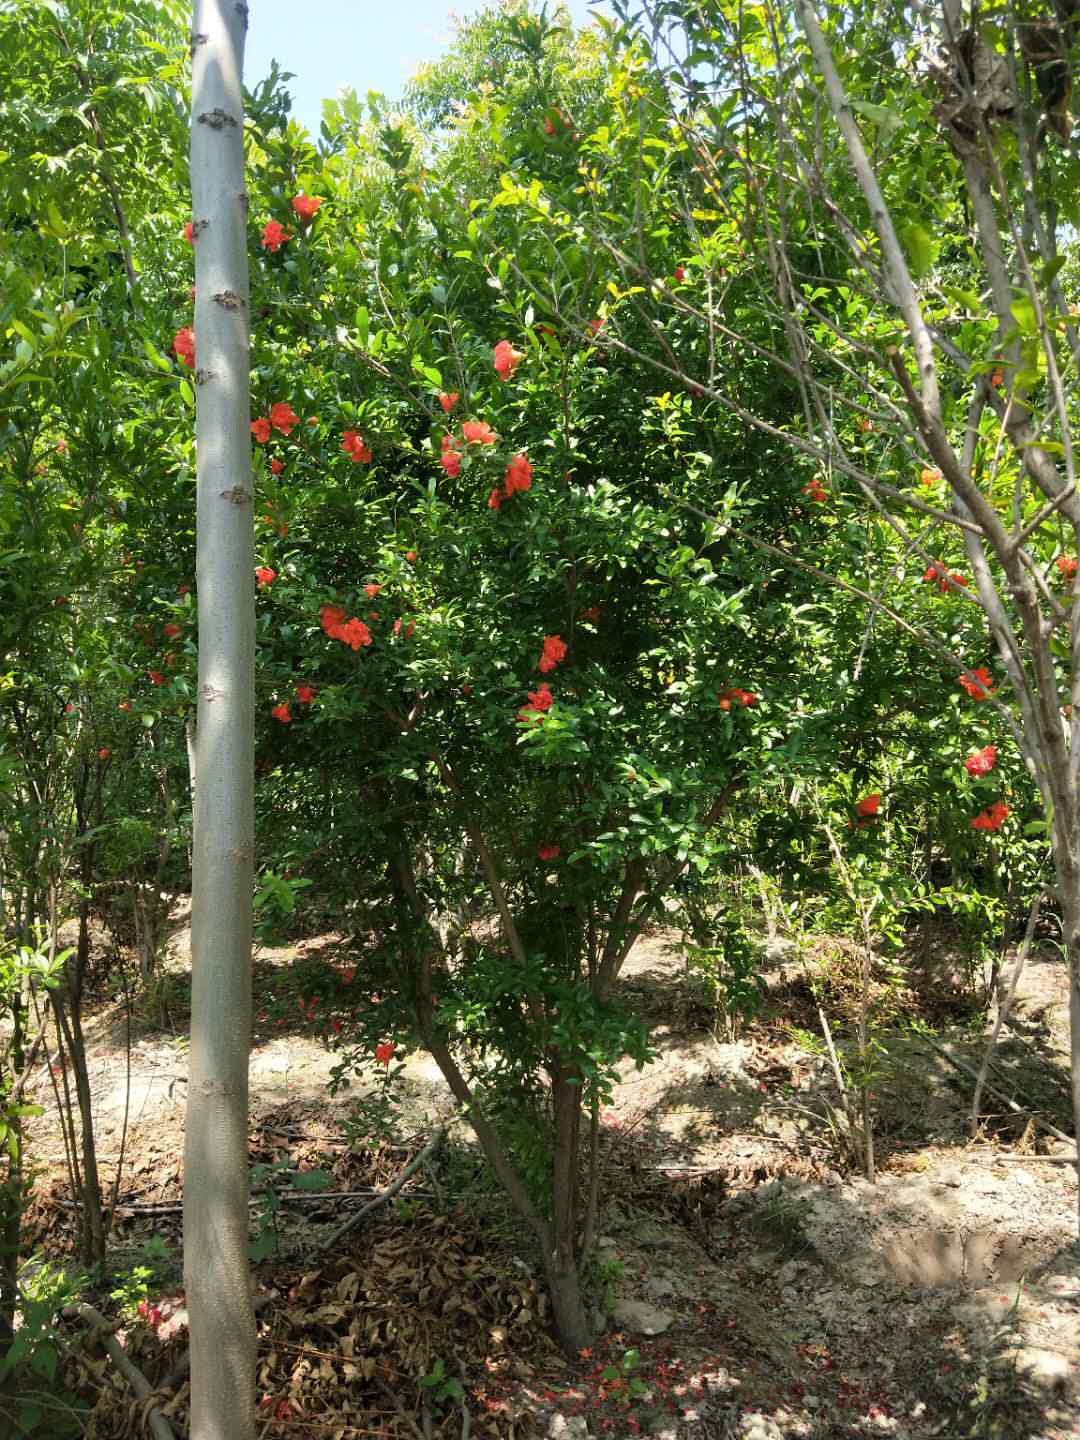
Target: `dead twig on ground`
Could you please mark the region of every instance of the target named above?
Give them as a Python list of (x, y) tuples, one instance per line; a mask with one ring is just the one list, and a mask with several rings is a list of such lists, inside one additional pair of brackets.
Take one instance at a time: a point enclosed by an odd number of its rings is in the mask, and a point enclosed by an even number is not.
[[(405, 1407), (396, 1394), (390, 1387), (380, 1380), (376, 1379), (377, 1386), (392, 1404), (398, 1413), (408, 1425), (417, 1440), (427, 1440), (425, 1433), (416, 1422), (414, 1418)], [(431, 1427), (426, 1427), (429, 1435)]]
[(1024, 937), (1006, 995), (998, 1008), (988, 1045), (977, 1074), (971, 1109), (971, 1134), (973, 1138), (978, 1135), (980, 1106), (983, 1092), (1001, 1028), (1010, 1011), (1020, 977), (1028, 956), (1046, 891), (1041, 889), (1036, 896), (1031, 908)]
[(157, 1393), (139, 1369), (132, 1363), (114, 1333), (115, 1325), (84, 1301), (65, 1308), (63, 1313), (76, 1315), (90, 1325), (93, 1335), (101, 1341), (115, 1367), (128, 1383), (138, 1400), (144, 1402), (143, 1419), (156, 1440), (176, 1440), (176, 1435), (169, 1421), (157, 1406), (152, 1402)]
[(335, 1246), (366, 1217), (376, 1209), (387, 1203), (398, 1193), (417, 1170), (424, 1166), (441, 1144), (446, 1134), (446, 1126), (442, 1124), (418, 1154), (405, 1168), (394, 1182), (376, 1198), (355, 1213), (317, 1247), (315, 1253), (320, 1254)]
[[(1031, 1110), (1023, 1107), (995, 1087), (987, 1084), (983, 1087), (1009, 1109), (1012, 1113), (1030, 1118), (1031, 1122), (1056, 1138), (1071, 1146), (1075, 1144), (1075, 1140)], [(970, 1065), (949, 1053), (947, 1049), (932, 1037), (923, 1035), (921, 1038), (942, 1056), (950, 1064), (973, 1079), (978, 1079), (978, 1072)]]

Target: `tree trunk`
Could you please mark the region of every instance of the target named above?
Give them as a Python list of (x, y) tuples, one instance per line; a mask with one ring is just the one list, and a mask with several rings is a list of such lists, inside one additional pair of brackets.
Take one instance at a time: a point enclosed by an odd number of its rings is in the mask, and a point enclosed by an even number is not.
[(570, 1356), (591, 1343), (593, 1333), (582, 1296), (577, 1251), (576, 1225), (578, 1205), (578, 1158), (582, 1088), (579, 1075), (562, 1063), (557, 1063), (552, 1072), (552, 1098), (554, 1113), (554, 1141), (552, 1157), (552, 1246), (545, 1248), (544, 1265), (552, 1301), (556, 1331), (564, 1349)]
[[(79, 1192), (77, 1198), (82, 1202), (81, 1228), (82, 1256), (89, 1263), (101, 1262), (105, 1256), (105, 1233), (100, 1182), (96, 1159), (96, 1144), (93, 1122), (92, 1096), (90, 1088), (84, 1037), (81, 1025), (81, 988), (76, 981), (65, 998), (58, 989), (53, 995), (53, 1005), (58, 1027), (63, 1033), (71, 1063), (80, 1122), (82, 1164), (78, 1182)], [(74, 1122), (70, 1122), (74, 1144)]]
[(248, 1063), (250, 1043), (254, 798), (254, 573), (246, 227), (241, 76), (247, 6), (234, 0), (194, 0), (192, 47), (191, 177), (196, 279), (197, 579), (199, 613), (198, 778), (194, 801), (192, 901), (192, 1016), (184, 1196), (184, 1263), (191, 1336), (190, 1440), (254, 1440), (255, 1336), (248, 1263)]
[[(1080, 1148), (1080, 905), (1065, 903), (1062, 914), (1069, 979), (1070, 1051), (1070, 1079), (1075, 1137)], [(1078, 1233), (1080, 1233), (1080, 1182), (1077, 1191), (1078, 1221)]]
[(580, 1350), (590, 1345), (596, 1334), (588, 1318), (582, 1294), (580, 1276), (571, 1245), (568, 1249), (563, 1246), (544, 1256), (544, 1271), (552, 1304), (555, 1329), (561, 1346), (568, 1356), (576, 1356)]
[[(5, 1146), (5, 1171), (0, 1183), (0, 1363), (6, 1358), (15, 1334), (15, 1318), (17, 1306), (17, 1282), (21, 1244), (21, 1222), (23, 1206), (22, 1179), (22, 1122), (18, 1116), (10, 1116), (8, 1122), (15, 1139), (15, 1155)], [(11, 1058), (10, 1077), (13, 1085), (20, 1077), (24, 1068), (25, 1010), (17, 1001), (12, 1008), (13, 1030), (9, 1050)], [(0, 1382), (0, 1388), (7, 1389), (7, 1385)]]

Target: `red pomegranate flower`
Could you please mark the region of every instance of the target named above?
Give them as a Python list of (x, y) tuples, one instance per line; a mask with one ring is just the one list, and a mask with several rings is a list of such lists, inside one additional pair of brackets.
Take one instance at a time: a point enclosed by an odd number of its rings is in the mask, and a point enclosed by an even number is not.
[(291, 234), (277, 220), (272, 220), (263, 227), (261, 238), (261, 242), (264, 248), (275, 253), (279, 248), (291, 238)]
[(558, 635), (544, 636), (541, 656), (537, 667), (543, 673), (548, 673), (552, 670), (564, 659), (567, 652), (567, 645)]
[(375, 1047), (374, 1055), (378, 1063), (388, 1067), (390, 1062), (394, 1055), (396, 1047), (393, 1042), (382, 1042)]
[(193, 329), (189, 327), (182, 327), (176, 331), (171, 347), (179, 361), (190, 368), (194, 368), (195, 362), (195, 337)]
[(444, 412), (449, 413), (456, 404), (460, 397), (459, 392), (446, 393), (448, 392), (440, 392), (438, 396), (439, 402)]
[(321, 626), (329, 638), (340, 638), (340, 631), (345, 619), (345, 612), (343, 608), (332, 605), (323, 605), (321, 609)]
[(958, 682), (971, 698), (977, 701), (985, 700), (994, 693), (995, 686), (987, 667), (977, 667), (971, 670), (971, 679), (968, 674), (963, 674), (958, 677)]
[(875, 816), (879, 813), (882, 798), (879, 793), (871, 793), (858, 801), (855, 806), (855, 813), (861, 817)]
[(371, 633), (367, 626), (360, 620), (354, 617), (339, 628), (336, 637), (356, 651), (372, 643)]
[(549, 710), (553, 702), (553, 695), (545, 681), (534, 692), (527, 692), (529, 703), (523, 707), (523, 711), (545, 712)]
[(291, 717), (288, 701), (275, 706), (271, 712), (275, 719), (284, 724), (291, 723)]
[(968, 756), (964, 763), (964, 767), (969, 775), (975, 778), (980, 778), (990, 773), (994, 769), (997, 753), (995, 745), (988, 745)]
[(262, 417), (251, 422), (250, 429), (257, 443), (264, 444), (269, 440), (271, 432), (271, 427), (269, 419)]
[(362, 437), (354, 430), (347, 430), (343, 432), (342, 443), (342, 450), (349, 455), (351, 460), (355, 463), (369, 463), (372, 459), (372, 453), (370, 449), (365, 443)]
[(306, 223), (311, 221), (323, 203), (323, 199), (319, 197), (310, 197), (301, 193), (292, 198), (291, 204), (298, 217)]
[(271, 406), (269, 413), (269, 423), (277, 430), (287, 436), (291, 434), (291, 430), (300, 422), (300, 417), (295, 414), (288, 402), (277, 402)]
[[(471, 420), (463, 422), (462, 429), (462, 434), (465, 441), (470, 444), (494, 444), (498, 439), (498, 435), (487, 422)], [(448, 448), (444, 442), (444, 449)]]
[(508, 499), (516, 492), (525, 492), (531, 487), (532, 467), (526, 454), (522, 453), (512, 457), (507, 466), (505, 474), (505, 495)]
[(302, 704), (312, 704), (318, 692), (317, 688), (302, 682), (296, 685), (295, 690), (298, 702)]
[(971, 827), (980, 830), (990, 832), (998, 830), (1010, 813), (1010, 807), (1003, 802), (999, 801), (988, 807), (971, 821)]
[(259, 588), (271, 586), (277, 577), (277, 573), (274, 569), (267, 567), (257, 567), (255, 573)]
[(516, 350), (508, 340), (502, 340), (494, 347), (493, 356), (493, 362), (495, 370), (503, 380), (509, 380), (524, 357), (524, 352)]
[(561, 853), (560, 845), (554, 844), (546, 844), (540, 846), (537, 851), (538, 858), (543, 861), (550, 861), (559, 857)]

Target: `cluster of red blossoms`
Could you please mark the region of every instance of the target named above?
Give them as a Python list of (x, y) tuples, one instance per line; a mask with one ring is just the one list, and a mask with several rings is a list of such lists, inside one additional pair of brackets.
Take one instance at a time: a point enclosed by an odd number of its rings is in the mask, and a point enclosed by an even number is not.
[(278, 251), (282, 245), (292, 238), (292, 232), (288, 231), (276, 220), (272, 220), (263, 227), (261, 234), (261, 243), (264, 248), (272, 252)]
[(363, 646), (369, 646), (372, 642), (371, 632), (365, 623), (355, 617), (346, 621), (344, 608), (331, 605), (326, 605), (321, 608), (321, 625), (328, 637), (339, 640), (348, 645), (356, 652)]
[(550, 673), (565, 657), (567, 653), (567, 644), (557, 635), (544, 636), (541, 656), (538, 663), (538, 668), (541, 673)]
[(719, 692), (717, 697), (720, 708), (726, 711), (731, 709), (735, 705), (746, 707), (756, 705), (758, 696), (753, 692), (749, 692), (736, 687), (731, 687)]
[[(312, 705), (318, 693), (318, 688), (304, 682), (299, 682), (295, 688), (296, 699), (299, 704)], [(285, 724), (290, 723), (292, 718), (290, 711), (291, 702), (287, 701), (281, 703), (272, 709), (271, 713), (274, 718)]]
[(994, 803), (970, 821), (973, 829), (991, 832), (998, 830), (1010, 813), (1009, 805), (999, 801)]
[(923, 582), (936, 583), (941, 593), (946, 593), (955, 586), (968, 587), (969, 581), (960, 573), (950, 573), (937, 561), (928, 566), (922, 577)]
[(250, 423), (250, 429), (257, 443), (264, 444), (270, 439), (272, 430), (276, 430), (288, 437), (295, 426), (300, 423), (300, 417), (296, 415), (289, 402), (277, 402), (271, 406), (267, 416), (258, 418)]
[(182, 327), (176, 331), (171, 347), (178, 360), (189, 368), (195, 368), (195, 337), (193, 329), (189, 327)]
[(524, 352), (516, 350), (508, 340), (502, 340), (495, 345), (493, 352), (493, 362), (495, 370), (504, 381), (511, 378), (519, 364), (524, 358)]
[(826, 501), (827, 497), (827, 493), (820, 479), (814, 478), (804, 488), (804, 493), (809, 495), (812, 501), (820, 503)]
[[(957, 681), (973, 700), (981, 701), (993, 695), (995, 687), (987, 667), (976, 667), (969, 674), (961, 674)], [(968, 756), (963, 767), (972, 778), (982, 778), (992, 771), (996, 763), (997, 751), (995, 746), (988, 745)], [(970, 821), (972, 827), (978, 830), (992, 832), (999, 829), (1010, 812), (1008, 805), (998, 800)]]
[(349, 455), (353, 463), (370, 463), (372, 459), (372, 452), (358, 432), (351, 430), (345, 430), (342, 437), (342, 450)]
[[(546, 681), (541, 683), (535, 691), (527, 691), (528, 702), (518, 713), (519, 720), (535, 716), (537, 724), (542, 723), (543, 714), (549, 710), (553, 702), (554, 697)], [(568, 652), (568, 647), (559, 635), (547, 635), (543, 638), (541, 654), (537, 665), (541, 673), (548, 674), (564, 660)], [(554, 855), (545, 856), (542, 850), (539, 858), (554, 858), (558, 853), (558, 847), (555, 847)]]
[(1056, 566), (1059, 572), (1066, 581), (1070, 581), (1075, 577), (1078, 566), (1077, 558), (1067, 554), (1060, 554), (1056, 561)]
[(881, 793), (874, 792), (863, 797), (857, 801), (854, 807), (856, 819), (848, 822), (848, 828), (861, 830), (873, 825), (878, 817), (882, 800)]
[(977, 701), (988, 699), (994, 692), (995, 686), (987, 667), (976, 667), (968, 674), (961, 674), (958, 678), (958, 682), (971, 698)]
[(301, 193), (292, 198), (291, 204), (294, 211), (303, 223), (308, 223), (313, 219), (323, 202), (322, 197), (310, 197)]
[(968, 774), (974, 778), (980, 778), (989, 774), (994, 768), (997, 754), (996, 747), (992, 745), (988, 745), (968, 756), (964, 763), (964, 767)]
[(508, 464), (505, 472), (503, 489), (493, 488), (489, 495), (488, 502), (489, 507), (496, 510), (500, 508), (503, 499), (512, 499), (515, 493), (527, 491), (531, 487), (532, 467), (525, 452), (512, 457)]
[(554, 697), (546, 682), (542, 682), (536, 691), (527, 692), (528, 702), (519, 713), (519, 718), (524, 718), (533, 713), (539, 716), (550, 709)]

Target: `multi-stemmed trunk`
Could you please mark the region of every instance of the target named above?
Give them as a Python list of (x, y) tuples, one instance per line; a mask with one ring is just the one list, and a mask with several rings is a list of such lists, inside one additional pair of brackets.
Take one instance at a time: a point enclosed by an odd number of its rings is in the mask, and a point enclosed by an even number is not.
[(543, 1260), (557, 1334), (564, 1349), (572, 1355), (590, 1343), (593, 1333), (582, 1293), (580, 1258), (578, 1249), (579, 1151), (582, 1092), (581, 1077), (560, 1061), (554, 1068), (551, 1091), (554, 1116), (554, 1141), (552, 1157), (552, 1215)]
[[(1080, 858), (1076, 825), (1070, 825), (1071, 816), (1054, 811), (1054, 856), (1056, 876), (1058, 882), (1063, 944), (1069, 984), (1070, 1055), (1070, 1083), (1076, 1148), (1080, 1146)], [(1078, 1226), (1080, 1230), (1080, 1185), (1077, 1186)]]
[(199, 610), (198, 783), (194, 799), (193, 847), (191, 1048), (184, 1184), (184, 1262), (191, 1340), (191, 1440), (252, 1440), (254, 1430), (255, 1337), (248, 1263), (248, 1108), (254, 807), (254, 570), (245, 189), (241, 76), (247, 8), (234, 0), (195, 0), (192, 41), (191, 184), (196, 276), (197, 576)]

